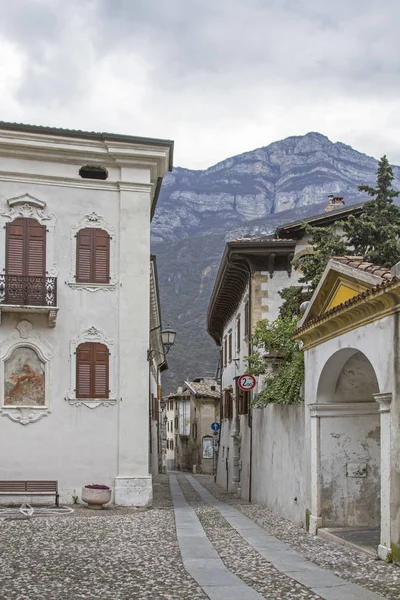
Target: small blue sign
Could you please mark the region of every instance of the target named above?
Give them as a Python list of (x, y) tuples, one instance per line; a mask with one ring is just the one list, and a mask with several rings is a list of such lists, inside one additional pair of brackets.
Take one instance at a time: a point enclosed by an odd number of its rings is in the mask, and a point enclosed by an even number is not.
[(216, 432), (217, 430), (218, 432), (220, 428), (220, 424), (217, 422), (213, 422), (211, 425), (211, 429)]

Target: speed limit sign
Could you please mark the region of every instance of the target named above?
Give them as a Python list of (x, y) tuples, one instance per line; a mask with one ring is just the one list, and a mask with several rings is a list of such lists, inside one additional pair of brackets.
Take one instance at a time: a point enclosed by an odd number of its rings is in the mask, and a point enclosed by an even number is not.
[(256, 385), (256, 380), (254, 376), (248, 374), (244, 374), (238, 378), (238, 384), (239, 388), (245, 391), (248, 391), (253, 389)]

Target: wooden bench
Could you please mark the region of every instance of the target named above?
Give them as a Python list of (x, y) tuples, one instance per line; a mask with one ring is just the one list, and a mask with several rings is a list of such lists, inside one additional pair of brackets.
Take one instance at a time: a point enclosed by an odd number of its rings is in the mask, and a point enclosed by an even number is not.
[(38, 496), (40, 495), (47, 496), (55, 495), (55, 503), (58, 508), (59, 504), (58, 481), (20, 481), (16, 480), (12, 481), (0, 481), (0, 495), (21, 495), (28, 496), (26, 495)]

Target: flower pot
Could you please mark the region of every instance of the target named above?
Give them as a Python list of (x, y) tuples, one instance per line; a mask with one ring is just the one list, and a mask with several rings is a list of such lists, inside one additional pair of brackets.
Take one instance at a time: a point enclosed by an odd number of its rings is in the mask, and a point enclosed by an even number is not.
[(82, 490), (82, 500), (88, 504), (88, 508), (95, 509), (102, 509), (104, 504), (110, 503), (111, 497), (111, 489), (96, 489), (85, 487)]

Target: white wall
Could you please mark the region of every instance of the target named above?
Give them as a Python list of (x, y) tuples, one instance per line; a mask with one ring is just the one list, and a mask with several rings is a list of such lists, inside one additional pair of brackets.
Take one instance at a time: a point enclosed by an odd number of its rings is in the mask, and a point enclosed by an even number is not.
[[(62, 502), (70, 502), (86, 483), (102, 483), (116, 489), (116, 501), (121, 504), (147, 505), (151, 501), (152, 495), (148, 453), (149, 443), (149, 383), (146, 353), (149, 341), (149, 239), (151, 192), (150, 167), (131, 168), (129, 182), (121, 185), (118, 167), (110, 170), (110, 177), (106, 182), (83, 180), (78, 176), (78, 170), (88, 159), (78, 157), (75, 163), (68, 164), (51, 159), (40, 161), (14, 159), (2, 162), (2, 170), (10, 169), (15, 171), (10, 181), (6, 173), (0, 184), (0, 213), (8, 212), (7, 200), (27, 193), (47, 203), (44, 212), (54, 214), (55, 230), (48, 233), (48, 268), (55, 266), (58, 276), (58, 316), (55, 328), (48, 328), (47, 317), (35, 314), (15, 314), (3, 313), (0, 328), (0, 345), (18, 333), (15, 328), (20, 319), (28, 319), (44, 341), (51, 346), (54, 355), (50, 362), (50, 413), (38, 421), (24, 426), (4, 416), (0, 420), (0, 455), (7, 458), (0, 463), (0, 479), (58, 479)], [(78, 289), (67, 284), (70, 275), (73, 246), (76, 242), (72, 232), (85, 216), (94, 212), (103, 217), (115, 233), (114, 268), (118, 282), (113, 289), (93, 291)], [(70, 363), (75, 361), (75, 355), (70, 356), (70, 343), (93, 325), (110, 340), (111, 359), (115, 367), (112, 385), (116, 400), (114, 404), (101, 402), (98, 407), (73, 404), (66, 399), (71, 388)], [(0, 235), (8, 219), (0, 214)], [(54, 264), (50, 264), (49, 249), (54, 246)], [(22, 174), (33, 172), (34, 178)], [(4, 248), (4, 232), (0, 243)]]

